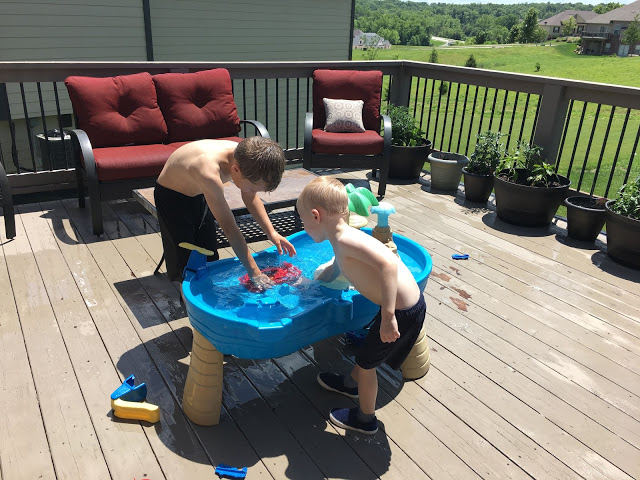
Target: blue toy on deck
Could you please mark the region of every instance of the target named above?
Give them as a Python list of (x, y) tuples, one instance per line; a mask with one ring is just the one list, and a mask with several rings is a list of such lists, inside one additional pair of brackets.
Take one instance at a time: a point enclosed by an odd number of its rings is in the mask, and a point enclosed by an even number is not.
[(124, 401), (133, 402), (141, 402), (145, 401), (147, 394), (147, 387), (146, 383), (142, 383), (136, 386), (135, 385), (135, 375), (130, 375), (111, 395), (111, 400), (115, 400), (119, 399)]
[[(276, 248), (272, 247), (253, 256), (261, 269), (285, 260), (302, 270), (302, 277), (296, 283), (279, 285), (261, 293), (250, 293), (237, 281), (246, 271), (236, 258), (207, 263), (205, 256), (195, 251), (191, 253), (182, 285), (184, 299), (191, 324), (220, 352), (248, 359), (274, 358), (292, 353), (305, 346), (328, 337), (361, 328), (370, 322), (380, 308), (353, 289), (336, 290), (325, 287), (319, 282), (311, 280), (317, 267), (331, 260), (334, 254), (328, 241), (317, 244), (303, 231), (287, 237), (297, 250), (297, 256), (293, 258), (278, 256)], [(425, 287), (432, 267), (431, 257), (423, 247), (408, 238), (394, 234), (393, 241), (397, 246), (399, 256), (412, 273), (422, 291)], [(361, 229), (370, 235), (372, 229)]]

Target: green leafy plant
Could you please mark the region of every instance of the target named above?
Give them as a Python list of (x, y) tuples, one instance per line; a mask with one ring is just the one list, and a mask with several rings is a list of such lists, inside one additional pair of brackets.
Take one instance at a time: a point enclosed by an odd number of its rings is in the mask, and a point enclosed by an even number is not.
[(536, 72), (540, 71), (541, 65), (539, 62), (536, 62), (535, 66), (535, 70)]
[(469, 162), (465, 168), (466, 172), (483, 175), (491, 175), (496, 169), (505, 154), (505, 146), (500, 140), (503, 135), (499, 132), (485, 131), (477, 135), (477, 140), (474, 151), (470, 154)]
[(424, 140), (423, 133), (417, 124), (416, 120), (411, 113), (408, 107), (404, 106), (397, 106), (389, 104), (387, 112), (391, 120), (392, 128), (392, 145), (401, 146), (418, 146), (422, 145)]
[(640, 220), (640, 175), (635, 180), (624, 185), (618, 190), (618, 198), (611, 205), (611, 210), (617, 213), (636, 220)]
[(554, 186), (560, 182), (554, 170), (554, 166), (545, 162), (542, 153), (542, 147), (523, 142), (519, 142), (517, 146), (508, 154), (503, 159), (498, 166), (499, 176), (510, 182), (529, 186), (546, 187)]

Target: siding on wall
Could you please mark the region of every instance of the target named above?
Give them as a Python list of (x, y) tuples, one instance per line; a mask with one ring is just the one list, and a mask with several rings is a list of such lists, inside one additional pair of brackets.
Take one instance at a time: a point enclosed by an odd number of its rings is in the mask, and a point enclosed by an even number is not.
[(25, 0), (13, 2), (2, 0), (0, 4), (0, 61), (47, 60), (146, 60), (146, 56), (143, 14), (141, 1), (119, 0), (67, 0), (63, 1)]
[(155, 60), (211, 61), (348, 60), (350, 43), (351, 0), (277, 0), (273, 1), (257, 0), (222, 1), (188, 0), (151, 0), (151, 19)]

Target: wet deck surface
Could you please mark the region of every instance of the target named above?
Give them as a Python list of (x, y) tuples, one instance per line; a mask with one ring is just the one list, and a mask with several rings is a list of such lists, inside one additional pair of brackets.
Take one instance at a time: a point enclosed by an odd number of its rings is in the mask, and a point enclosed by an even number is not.
[[(226, 358), (223, 408), (220, 426), (210, 427), (191, 425), (180, 408), (191, 348), (191, 330), (176, 289), (164, 275), (152, 275), (162, 251), (156, 220), (134, 201), (104, 204), (105, 236), (92, 236), (89, 213), (70, 200), (18, 206), (17, 236), (12, 242), (2, 238), (0, 273), (0, 469), (1, 479), (212, 479), (218, 463), (248, 468), (247, 479), (384, 478), (451, 478), (624, 479), (640, 477), (640, 273), (608, 261), (601, 242), (591, 246), (568, 241), (562, 220), (548, 229), (524, 229), (501, 223), (491, 209), (464, 204), (463, 196), (431, 192), (427, 175), (420, 183), (389, 185), (386, 199), (399, 211), (389, 219), (393, 229), (425, 246), (434, 259), (434, 269), (425, 291), (432, 366), (425, 378), (404, 384), (398, 372), (379, 369), (378, 417), (383, 427), (374, 438), (346, 434), (327, 423), (328, 410), (338, 406), (354, 406), (351, 400), (323, 390), (314, 381), (319, 370), (348, 370), (353, 364), (353, 353), (340, 336), (320, 342), (286, 357), (261, 361)], [(108, 395), (131, 373), (149, 386), (148, 400), (162, 408), (161, 421), (155, 425), (112, 418)], [(334, 174), (341, 179), (378, 189), (363, 172)], [(453, 253), (469, 253), (469, 260), (451, 260)], [(258, 251), (267, 245), (266, 241), (249, 244)]]

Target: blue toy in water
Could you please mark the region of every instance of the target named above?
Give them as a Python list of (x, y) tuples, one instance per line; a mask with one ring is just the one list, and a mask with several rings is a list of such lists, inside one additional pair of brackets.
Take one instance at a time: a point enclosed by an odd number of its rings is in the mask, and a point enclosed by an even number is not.
[[(207, 263), (204, 255), (193, 250), (186, 267), (182, 286), (185, 303), (191, 324), (220, 352), (248, 359), (272, 358), (287, 355), (321, 339), (359, 329), (368, 324), (380, 308), (353, 289), (333, 290), (312, 279), (316, 268), (332, 259), (333, 251), (328, 241), (317, 244), (303, 231), (287, 237), (297, 250), (297, 256), (293, 258), (278, 256), (276, 248), (272, 247), (253, 255), (260, 269), (276, 265), (283, 259), (302, 270), (302, 278), (295, 283), (279, 285), (260, 293), (250, 293), (237, 280), (247, 272), (236, 258)], [(413, 274), (421, 290), (425, 288), (432, 266), (431, 257), (423, 247), (408, 238), (394, 234), (393, 239), (401, 259)], [(372, 229), (361, 229), (370, 235)]]
[(131, 375), (127, 378), (126, 378), (122, 385), (115, 390), (111, 395), (111, 400), (116, 400), (118, 399), (129, 402), (142, 402), (146, 399), (147, 393), (147, 386), (144, 382), (134, 387), (135, 379), (135, 375)]

